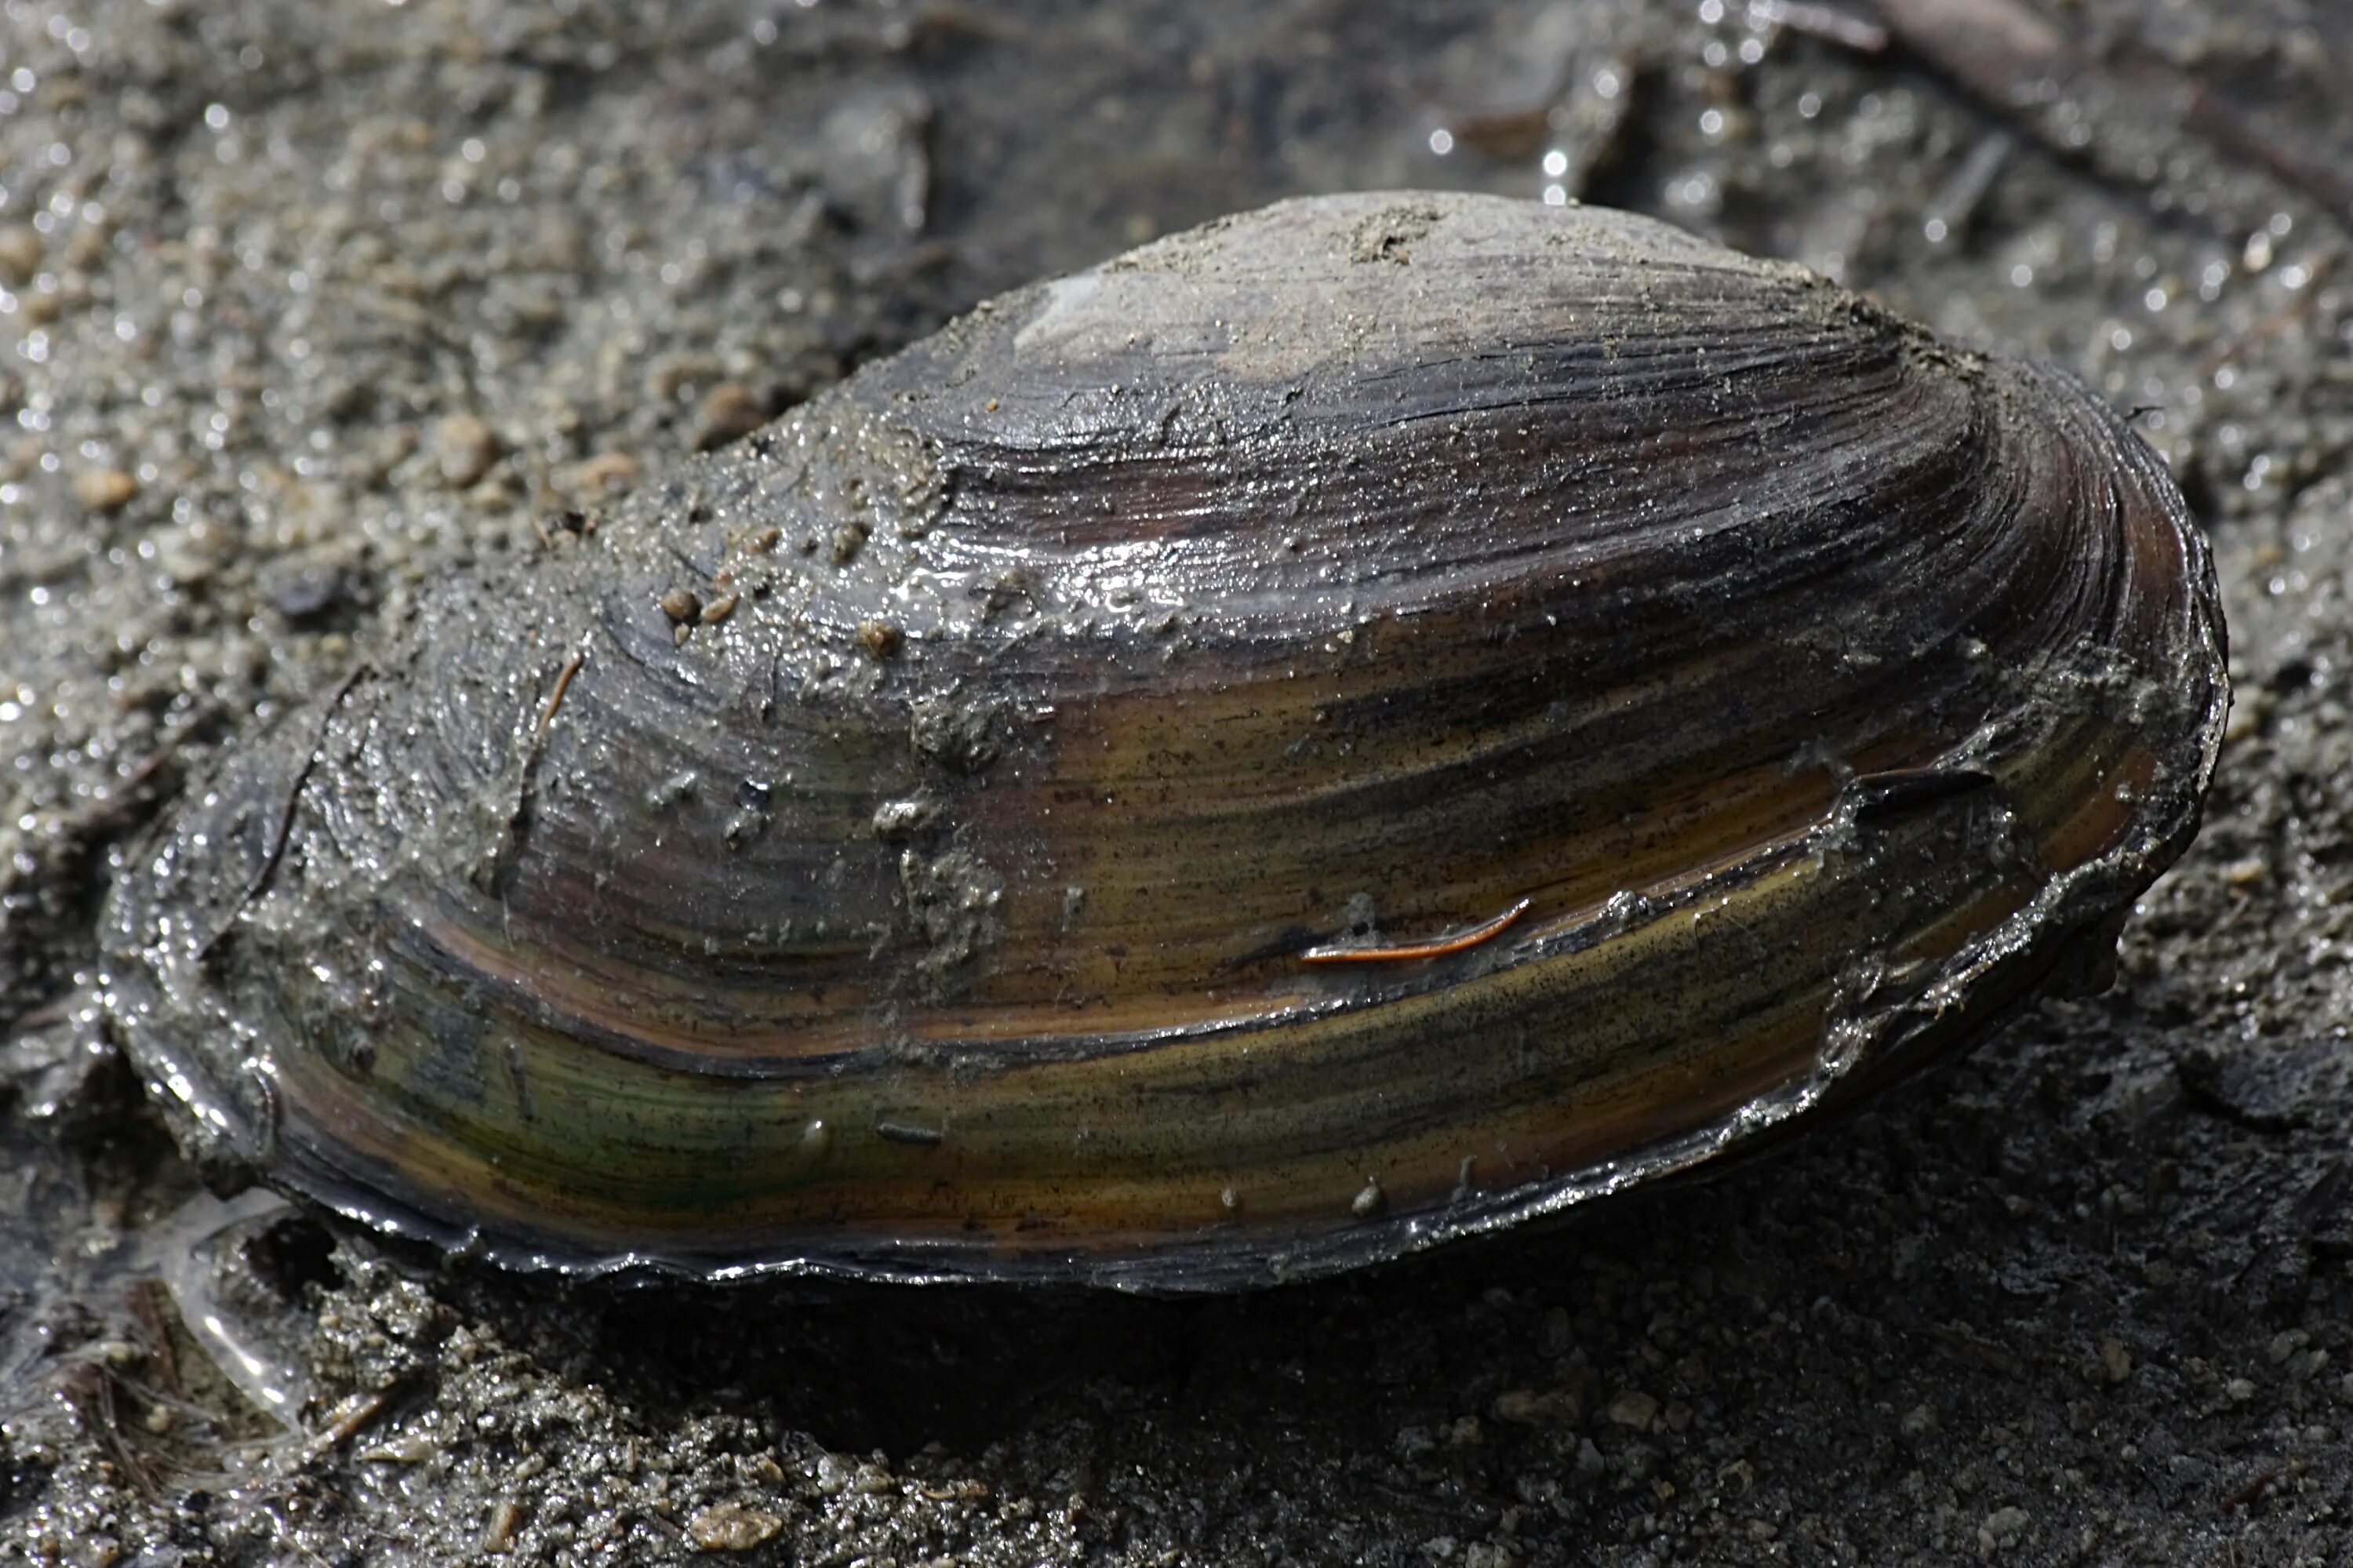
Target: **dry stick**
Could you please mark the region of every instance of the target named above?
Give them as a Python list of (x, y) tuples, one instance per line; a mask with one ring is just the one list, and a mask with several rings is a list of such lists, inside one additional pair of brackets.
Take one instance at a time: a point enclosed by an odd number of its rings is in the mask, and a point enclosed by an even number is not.
[(2067, 35), (2018, 0), (1874, 0), (1896, 40), (1997, 110), (2021, 116), (2029, 129), (2064, 155), (2079, 156), (2087, 149), (2053, 139), (2031, 111), (2040, 105), (2031, 96), (2043, 84), (2076, 84), (2103, 90), (2159, 121), (2178, 124), (2228, 156), (2253, 165), (2339, 215), (2353, 217), (2353, 178), (2269, 134), (2177, 67), (2137, 50), (2122, 64), (2106, 65), (2087, 54)]
[(585, 662), (585, 652), (575, 652), (562, 667), (539, 718), (536, 728), (537, 734), (543, 736), (547, 731), (570, 685)]
[(162, 1494), (158, 1480), (144, 1460), (131, 1449), (123, 1433), (115, 1402), (112, 1376), (105, 1368), (90, 1362), (68, 1369), (59, 1392), (100, 1448), (141, 1495), (152, 1501)]
[(364, 660), (339, 683), (323, 709), (313, 742), (288, 788), (271, 842), (262, 863), (217, 929), (197, 949), (196, 956), (201, 961), (227, 934), (243, 910), (261, 894), (280, 863), (288, 846), (301, 795), (318, 761), (331, 721), (345, 697), (373, 667)]
[(2011, 0), (1875, 0), (1879, 11), (1898, 41), (1978, 94), (2005, 109), (2018, 109), (2017, 90), (2058, 73), (2072, 74), (2081, 63), (2066, 37), (2040, 16)]
[(2216, 100), (2204, 87), (2192, 83), (2184, 123), (2206, 135), (2215, 145), (2266, 170), (2275, 177), (2343, 216), (2353, 216), (2353, 181), (2333, 165), (2312, 159), (2272, 138)]
[(1310, 948), (1300, 955), (1303, 961), (1314, 963), (1354, 961), (1399, 961), (1430, 959), (1460, 952), (1490, 940), (1514, 924), (1531, 906), (1531, 899), (1523, 897), (1503, 913), (1470, 929), (1416, 944), (1391, 946), (1333, 945)]
[(1746, 14), (1750, 23), (1778, 26), (1866, 55), (1876, 55), (1887, 48), (1890, 39), (1886, 28), (1833, 6), (1804, 0), (1747, 0)]

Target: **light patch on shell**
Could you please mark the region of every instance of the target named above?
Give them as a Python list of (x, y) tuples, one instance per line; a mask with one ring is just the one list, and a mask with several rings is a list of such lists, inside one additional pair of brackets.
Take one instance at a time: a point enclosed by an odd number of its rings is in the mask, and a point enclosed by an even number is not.
[(911, 848), (900, 855), (900, 875), (910, 926), (927, 948), (915, 966), (926, 992), (936, 995), (954, 988), (957, 972), (998, 941), (1002, 927), (997, 912), (1006, 891), (1002, 874), (965, 848), (951, 848), (934, 856)]

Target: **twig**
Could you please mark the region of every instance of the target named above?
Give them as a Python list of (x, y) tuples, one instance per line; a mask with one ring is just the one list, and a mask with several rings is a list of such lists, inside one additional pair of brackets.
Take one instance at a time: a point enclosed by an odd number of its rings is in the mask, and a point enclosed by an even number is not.
[(1529, 909), (1532, 900), (1524, 896), (1504, 912), (1472, 928), (1415, 944), (1397, 946), (1330, 945), (1310, 948), (1300, 955), (1303, 961), (1314, 963), (1419, 960), (1453, 954), (1493, 939), (1516, 922)]
[(544, 736), (570, 685), (585, 662), (585, 652), (575, 652), (561, 669), (537, 724), (537, 733)]
[(1891, 40), (1886, 27), (1832, 6), (1802, 0), (1747, 0), (1746, 14), (1751, 26), (1780, 26), (1799, 33), (1839, 45), (1863, 55), (1878, 55), (1887, 48)]
[[(2080, 157), (2090, 149), (2079, 138), (2088, 128), (2076, 122), (2075, 136), (2061, 135), (2037, 114), (2050, 87), (2086, 90), (2151, 126), (2179, 127), (2230, 158), (2254, 166), (2338, 214), (2353, 217), (2353, 177), (2268, 133), (2180, 69), (2139, 48), (2120, 49), (2113, 62), (2096, 59), (2050, 21), (2017, 0), (1874, 0), (1894, 39), (1997, 110), (2014, 116), (2042, 142), (2064, 156)], [(2147, 177), (2105, 167), (2108, 174), (2147, 184)]]
[(372, 665), (363, 660), (338, 684), (322, 710), (311, 746), (288, 787), (271, 842), (259, 867), (216, 931), (198, 948), (196, 956), (200, 961), (229, 933), (241, 913), (259, 896), (280, 863), (289, 843), (301, 795), (320, 758), (333, 715), (361, 679), (372, 672)]

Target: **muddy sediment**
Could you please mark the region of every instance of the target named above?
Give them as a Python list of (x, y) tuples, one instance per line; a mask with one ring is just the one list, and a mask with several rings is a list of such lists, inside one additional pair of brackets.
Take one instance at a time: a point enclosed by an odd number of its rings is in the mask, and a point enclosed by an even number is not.
[[(1047, 5), (6, 3), (0, 19), (0, 1560), (104, 1563), (513, 1561), (1437, 1563), (2331, 1561), (2347, 1540), (2353, 1352), (2348, 1068), (2353, 404), (2344, 262), (2353, 28), (2295, 5), (1968, 4), (1976, 33), (1924, 26), (1918, 5)], [(257, 1203), (215, 1208), (146, 1112), (90, 999), (103, 893), (150, 824), (231, 748), (337, 683), (427, 581), (540, 545), (547, 522), (653, 479), (996, 291), (1281, 195), (1435, 185), (1620, 204), (1826, 271), (1958, 340), (2048, 358), (2086, 378), (2168, 459), (2209, 527), (2225, 583), (2239, 700), (2204, 835), (2128, 924), (2112, 991), (2042, 1006), (1962, 1060), (1767, 1161), (1389, 1273), (1215, 1302), (798, 1288), (612, 1291), (446, 1269)]]

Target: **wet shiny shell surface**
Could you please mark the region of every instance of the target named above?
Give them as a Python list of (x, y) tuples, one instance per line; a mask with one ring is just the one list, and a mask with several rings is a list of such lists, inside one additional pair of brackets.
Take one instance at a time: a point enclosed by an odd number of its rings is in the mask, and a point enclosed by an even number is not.
[(1636, 217), (1454, 195), (1305, 199), (1220, 222), (997, 301), (511, 566), (444, 587), (325, 701), (236, 756), (124, 880), (110, 915), (108, 989), (131, 1049), (192, 1149), (345, 1213), (519, 1266), (1074, 1281), (1156, 1289), (1240, 1287), (1401, 1255), (1688, 1166), (1968, 1036), (2090, 952), (2193, 832), (2226, 701), (2210, 567), (2163, 468), (2105, 407), (2056, 373), (1955, 352), (1802, 270), (1748, 260)]

